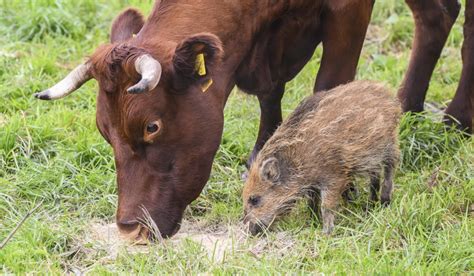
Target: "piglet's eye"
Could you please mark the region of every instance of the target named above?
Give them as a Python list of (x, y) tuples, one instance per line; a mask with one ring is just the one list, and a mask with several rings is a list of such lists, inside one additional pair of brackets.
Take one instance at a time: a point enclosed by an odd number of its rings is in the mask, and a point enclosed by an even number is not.
[(250, 196), (248, 201), (250, 205), (255, 206), (256, 206), (260, 203), (261, 199), (261, 196), (255, 195), (251, 195), (253, 196)]

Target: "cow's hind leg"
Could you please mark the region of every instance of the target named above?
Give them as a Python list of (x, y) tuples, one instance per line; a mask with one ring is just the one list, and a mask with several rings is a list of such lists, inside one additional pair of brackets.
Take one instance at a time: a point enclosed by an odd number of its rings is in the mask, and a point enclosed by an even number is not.
[(418, 112), (423, 111), (423, 107), (426, 94), (433, 71), (452, 27), (459, 13), (460, 7), (458, 0), (405, 0), (412, 11), (415, 21), (415, 36), (412, 49), (410, 63), (402, 85), (398, 92), (398, 96), (402, 104), (403, 111), (407, 111)]
[(256, 157), (258, 153), (267, 141), (282, 122), (282, 117), (281, 102), (285, 89), (285, 83), (279, 83), (272, 92), (259, 95), (258, 96), (261, 111), (260, 120), (259, 130), (256, 142), (253, 150), (247, 163), (247, 167), (249, 168), (253, 162)]
[(446, 111), (446, 122), (452, 124), (453, 122), (452, 117), (460, 124), (460, 128), (470, 133), (473, 131), (472, 124), (474, 113), (474, 37), (474, 1), (466, 1), (465, 21), (464, 30), (464, 36), (465, 38), (462, 49), (463, 67), (460, 83), (452, 102), (449, 105)]

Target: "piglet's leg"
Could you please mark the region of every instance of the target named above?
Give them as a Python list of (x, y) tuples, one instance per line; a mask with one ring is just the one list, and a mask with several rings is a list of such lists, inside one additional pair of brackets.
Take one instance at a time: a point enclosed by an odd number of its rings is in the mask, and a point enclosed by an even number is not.
[(313, 189), (309, 192), (308, 197), (308, 203), (310, 210), (314, 216), (321, 220), (322, 219), (320, 211), (321, 199), (321, 192), (317, 189)]
[(323, 223), (323, 233), (327, 235), (331, 234), (334, 228), (335, 213), (340, 199), (341, 194), (333, 190), (321, 190), (321, 212)]
[(395, 167), (395, 163), (390, 161), (391, 162), (387, 162), (384, 166), (384, 180), (381, 193), (381, 203), (385, 206), (389, 205), (391, 201), (392, 194), (393, 188), (393, 182)]
[(378, 195), (380, 188), (380, 176), (376, 175), (372, 175), (371, 177), (370, 175), (370, 197), (372, 202), (377, 202), (379, 198), (378, 199)]

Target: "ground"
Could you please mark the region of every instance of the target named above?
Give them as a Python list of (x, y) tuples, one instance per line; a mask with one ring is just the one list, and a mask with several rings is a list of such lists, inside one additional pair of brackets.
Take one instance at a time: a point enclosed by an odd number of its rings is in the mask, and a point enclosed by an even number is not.
[[(439, 114), (405, 115), (400, 126), (402, 162), (395, 180), (394, 202), (387, 208), (369, 205), (366, 186), (359, 182), (360, 195), (356, 202), (347, 204), (341, 209), (334, 235), (330, 237), (321, 234), (321, 224), (302, 203), (264, 238), (250, 238), (237, 230), (242, 214), (240, 194), (243, 184), (239, 177), (245, 170), (244, 163), (253, 145), (258, 127), (259, 111), (256, 99), (235, 90), (230, 98), (225, 111), (225, 127), (223, 141), (215, 160), (211, 178), (200, 198), (186, 211), (184, 228), (178, 237), (166, 243), (140, 247), (115, 246), (112, 251), (100, 231), (111, 228), (104, 226), (113, 222), (117, 198), (112, 151), (95, 128), (95, 109), (96, 83), (92, 81), (65, 100), (54, 102), (43, 102), (33, 99), (32, 94), (52, 85), (78, 64), (100, 44), (106, 42), (112, 18), (123, 8), (133, 5), (148, 13), (152, 5), (152, 0), (77, 0), (11, 0), (0, 3), (0, 243), (30, 209), (42, 202), (40, 206), (0, 252), (0, 273), (44, 272), (55, 273), (73, 272), (114, 273), (126, 272), (157, 273), (291, 273), (386, 274), (441, 274), (474, 273), (474, 142), (439, 124)], [(413, 18), (402, 0), (381, 0), (376, 2), (372, 23), (359, 65), (357, 79), (380, 80), (395, 90), (400, 84), (408, 63), (413, 32)], [(459, 17), (433, 76), (427, 100), (435, 106), (445, 107), (454, 94), (461, 71), (460, 49), (464, 16)], [(301, 99), (311, 93), (321, 55), (320, 48), (301, 74), (288, 85), (284, 103), (285, 116), (292, 111)], [(213, 240), (230, 245), (223, 249), (219, 243), (212, 254)], [(205, 242), (195, 236), (208, 235)]]

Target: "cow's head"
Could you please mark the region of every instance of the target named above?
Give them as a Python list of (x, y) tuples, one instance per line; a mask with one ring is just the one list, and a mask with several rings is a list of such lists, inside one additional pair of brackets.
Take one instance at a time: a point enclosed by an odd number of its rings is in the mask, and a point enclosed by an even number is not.
[(143, 20), (140, 14), (133, 10), (128, 10), (118, 17), (113, 26), (110, 44), (100, 47), (87, 62), (79, 66), (64, 79), (53, 87), (36, 95), (37, 98), (48, 100), (61, 98), (71, 93), (92, 78), (98, 80), (99, 90), (97, 98), (97, 126), (101, 134), (113, 148), (116, 166), (119, 198), (117, 214), (117, 225), (122, 233), (133, 238), (149, 232), (143, 227), (144, 213), (148, 213), (164, 238), (177, 232), (185, 207), (198, 197), (209, 177), (213, 158), (218, 148), (222, 134), (223, 120), (222, 102), (216, 101), (212, 94), (222, 88), (213, 76), (220, 61), (223, 53), (220, 40), (214, 35), (205, 33), (193, 35), (183, 39), (180, 43), (166, 43), (166, 47), (161, 46), (160, 42), (141, 33), (135, 38), (131, 36), (143, 27)]

